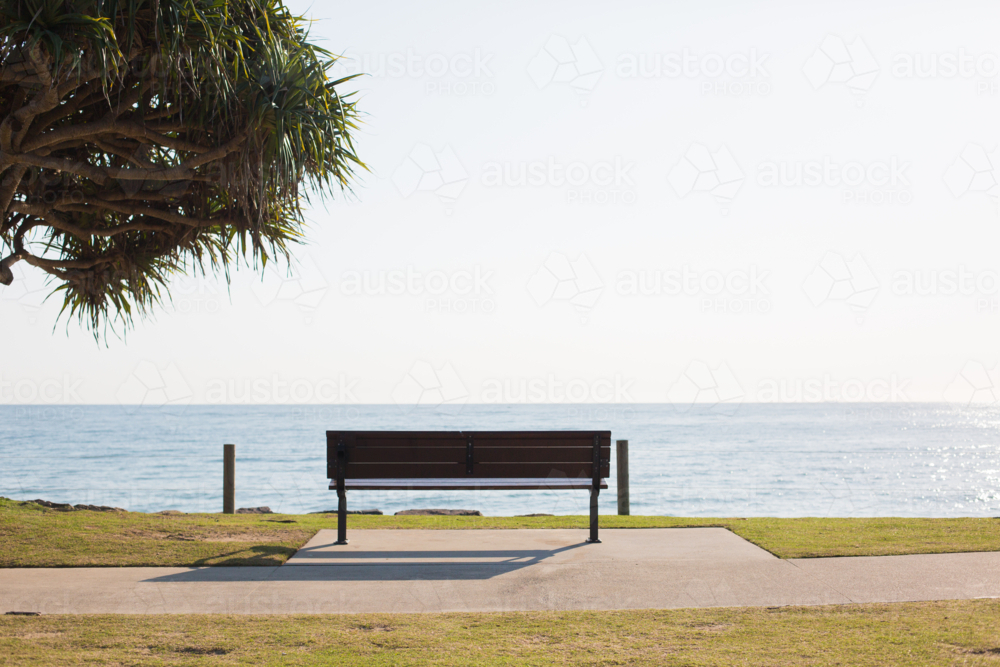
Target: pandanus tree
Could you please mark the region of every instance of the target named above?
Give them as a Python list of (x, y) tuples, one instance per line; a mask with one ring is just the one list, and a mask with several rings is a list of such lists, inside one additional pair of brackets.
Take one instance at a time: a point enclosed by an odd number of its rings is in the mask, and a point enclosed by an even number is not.
[(305, 203), (311, 194), (347, 190), (359, 169), (364, 169), (351, 143), (358, 115), (354, 101), (339, 90), (347, 79), (333, 80), (329, 73), (336, 56), (310, 42), (303, 19), (290, 13), (278, 0), (0, 0), (0, 285), (11, 285), (18, 261), (49, 273), (54, 292), (62, 292), (63, 313), (77, 317), (95, 333), (120, 321), (126, 327), (169, 295), (169, 279), (178, 272), (220, 272), (228, 278), (232, 263), (243, 261), (259, 270), (276, 257), (288, 259), (290, 246), (303, 240)]

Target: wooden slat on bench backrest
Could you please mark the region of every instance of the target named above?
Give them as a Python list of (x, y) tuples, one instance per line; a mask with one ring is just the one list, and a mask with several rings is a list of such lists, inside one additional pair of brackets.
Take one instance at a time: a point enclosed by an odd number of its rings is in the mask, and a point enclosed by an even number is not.
[(601, 446), (610, 446), (611, 434), (607, 431), (602, 432), (586, 431), (554, 431), (550, 432), (534, 431), (526, 432), (465, 432), (474, 436), (476, 446), (535, 447), (539, 446), (556, 447), (592, 447), (595, 434), (599, 437)]
[(342, 435), (348, 445), (355, 443), (359, 446), (371, 447), (434, 446), (465, 446), (467, 437), (472, 436), (477, 446), (535, 447), (541, 445), (556, 447), (569, 447), (592, 446), (594, 435), (600, 436), (600, 445), (610, 447), (610, 432), (580, 431), (553, 431), (549, 432), (535, 431), (520, 432), (474, 431), (427, 432), (405, 431), (328, 431), (328, 438)]
[[(610, 432), (563, 431), (547, 432), (387, 432), (329, 431), (328, 436), (328, 477), (336, 477), (336, 446), (342, 440), (347, 454), (346, 478), (351, 479), (463, 477), (478, 479), (515, 477), (536, 478), (569, 477), (591, 477), (594, 436), (600, 439), (600, 477), (610, 477)], [(466, 463), (466, 449), (470, 436), (473, 444), (473, 470), (470, 476)]]
[(466, 447), (370, 447), (348, 446), (347, 450), (348, 460), (351, 464), (362, 463), (410, 462), (415, 463), (457, 463), (465, 464)]
[[(374, 463), (397, 462), (430, 463), (466, 463), (466, 447), (371, 447), (347, 446), (347, 453), (349, 463)], [(541, 446), (537, 448), (490, 446), (484, 446), (476, 444), (473, 449), (474, 463), (559, 462), (592, 463), (592, 447), (551, 447)], [(601, 447), (601, 458), (610, 458), (610, 447)]]
[[(593, 447), (556, 447), (540, 446), (536, 448), (492, 446), (485, 446), (477, 443), (474, 447), (474, 463), (550, 462), (570, 463), (569, 462), (592, 464)], [(601, 458), (610, 458), (610, 447), (601, 447)]]
[(371, 448), (392, 447), (390, 448), (409, 447), (466, 447), (466, 437), (458, 432), (356, 432), (354, 435), (357, 446)]

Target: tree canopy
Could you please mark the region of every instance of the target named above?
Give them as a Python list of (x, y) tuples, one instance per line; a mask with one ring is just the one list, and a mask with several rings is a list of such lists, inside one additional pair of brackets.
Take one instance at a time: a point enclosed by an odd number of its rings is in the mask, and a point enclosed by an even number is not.
[(309, 41), (305, 20), (290, 13), (278, 0), (0, 0), (0, 284), (11, 285), (13, 264), (21, 261), (47, 272), (63, 298), (63, 313), (76, 316), (98, 336), (101, 328), (120, 320), (126, 327), (165, 297), (170, 276), (178, 272), (222, 270), (228, 279), (231, 263), (242, 260), (261, 268), (278, 255), (288, 259), (290, 245), (304, 238), (303, 207), (310, 194), (348, 188), (358, 169), (363, 169), (351, 142), (359, 115), (350, 95), (341, 95), (328, 72), (336, 57)]

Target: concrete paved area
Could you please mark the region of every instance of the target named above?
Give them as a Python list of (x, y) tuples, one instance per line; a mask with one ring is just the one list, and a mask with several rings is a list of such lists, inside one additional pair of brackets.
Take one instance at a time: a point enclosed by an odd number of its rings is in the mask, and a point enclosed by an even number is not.
[(37, 611), (45, 613), (285, 613), (496, 611), (803, 605), (988, 597), (1000, 597), (1000, 553), (781, 560), (722, 528), (601, 530), (602, 544), (585, 544), (586, 530), (351, 530), (349, 546), (334, 546), (335, 532), (323, 530), (282, 567), (0, 569), (0, 611)]

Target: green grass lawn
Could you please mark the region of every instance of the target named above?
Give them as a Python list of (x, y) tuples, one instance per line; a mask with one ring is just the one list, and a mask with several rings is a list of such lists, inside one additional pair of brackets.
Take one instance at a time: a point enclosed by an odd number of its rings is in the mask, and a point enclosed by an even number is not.
[(774, 608), (732, 608), (595, 612), (537, 612), (523, 613), (261, 616), (189, 615), (0, 617), (0, 662), (6, 665), (436, 665), (759, 665), (770, 666), (799, 665), (1000, 665), (1000, 600), (965, 601)]
[[(173, 515), (57, 510), (6, 499), (0, 501), (0, 567), (135, 566), (268, 565), (283, 563), (320, 528), (336, 528), (336, 515), (247, 515), (191, 514)], [(965, 551), (1000, 551), (1000, 519), (952, 519), (732, 518), (728, 519), (602, 515), (601, 528), (647, 528), (707, 526), (722, 526), (782, 558), (960, 552)], [(405, 517), (351, 515), (348, 520), (351, 529), (454, 529), (575, 528), (586, 531), (587, 516), (531, 517)]]

